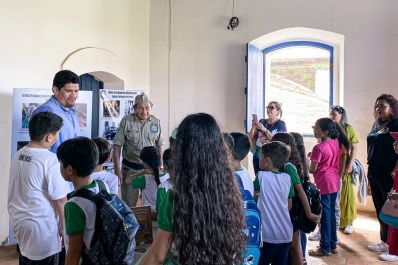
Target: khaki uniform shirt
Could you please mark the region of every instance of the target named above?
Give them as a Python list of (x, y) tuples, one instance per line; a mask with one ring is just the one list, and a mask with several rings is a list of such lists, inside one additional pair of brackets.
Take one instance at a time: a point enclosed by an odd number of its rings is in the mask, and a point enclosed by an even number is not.
[(144, 122), (139, 119), (135, 114), (131, 114), (123, 117), (121, 121), (116, 135), (113, 141), (113, 144), (123, 146), (122, 150), (122, 154), (123, 158), (131, 162), (141, 164), (140, 153), (144, 147), (149, 146), (161, 147), (164, 143), (161, 132), (160, 120), (152, 115), (150, 115), (149, 119)]

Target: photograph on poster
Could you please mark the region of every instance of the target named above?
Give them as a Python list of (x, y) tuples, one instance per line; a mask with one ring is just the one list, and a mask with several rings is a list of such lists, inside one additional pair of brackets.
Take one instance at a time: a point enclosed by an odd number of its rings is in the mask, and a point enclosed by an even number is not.
[(134, 112), (134, 108), (133, 107), (134, 101), (132, 100), (126, 100), (125, 103), (125, 109), (124, 114), (127, 115), (132, 114)]
[(22, 103), (22, 129), (27, 129), (28, 127), (29, 121), (33, 113), (40, 104), (41, 103)]
[(106, 117), (119, 117), (120, 113), (120, 100), (107, 100), (103, 102), (103, 116)]
[(117, 127), (114, 121), (105, 121), (104, 124), (103, 138), (105, 138), (107, 140), (113, 140), (117, 132)]
[(24, 147), (25, 146), (30, 142), (28, 141), (17, 141), (17, 151)]
[(85, 103), (76, 103), (76, 107), (78, 112), (79, 126), (80, 128), (84, 128), (87, 127), (87, 104)]

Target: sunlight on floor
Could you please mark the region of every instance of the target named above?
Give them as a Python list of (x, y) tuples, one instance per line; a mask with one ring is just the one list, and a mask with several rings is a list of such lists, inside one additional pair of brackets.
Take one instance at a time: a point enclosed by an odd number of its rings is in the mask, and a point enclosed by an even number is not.
[(376, 232), (380, 231), (380, 227), (379, 223), (377, 219), (363, 216), (362, 218), (357, 218), (354, 222), (354, 227), (363, 230), (373, 231)]

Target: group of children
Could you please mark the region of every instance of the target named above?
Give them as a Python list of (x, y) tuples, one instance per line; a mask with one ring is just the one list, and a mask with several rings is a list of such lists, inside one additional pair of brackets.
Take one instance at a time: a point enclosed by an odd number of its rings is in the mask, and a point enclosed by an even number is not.
[[(66, 264), (78, 264), (83, 252), (89, 250), (95, 227), (96, 205), (86, 199), (76, 196), (66, 202), (66, 195), (70, 190), (63, 179), (72, 183), (75, 190), (87, 189), (97, 194), (100, 190), (96, 179), (106, 183), (108, 192), (118, 194), (118, 178), (114, 175), (103, 171), (103, 164), (109, 157), (111, 148), (106, 140), (99, 138), (93, 140), (83, 137), (67, 140), (58, 148), (56, 156), (47, 150), (56, 141), (59, 130), (62, 126), (62, 119), (52, 113), (44, 112), (34, 116), (29, 123), (30, 143), (19, 151), (13, 159), (11, 169), (8, 205), (14, 232), (20, 245), (22, 265), (34, 260), (62, 259), (65, 254), (62, 250), (64, 240), (67, 247)], [(348, 141), (338, 124), (326, 117), (316, 122), (314, 128), (315, 137), (321, 140), (313, 149), (310, 159), (309, 171), (302, 136), (296, 133), (277, 133), (261, 147), (261, 157), (259, 163), (259, 171), (254, 182), (242, 164), (251, 147), (250, 139), (247, 135), (237, 132), (224, 135), (224, 141), (229, 149), (229, 160), (225, 166), (231, 168), (241, 179), (245, 190), (258, 199), (257, 203), (261, 213), (262, 223), (261, 229), (263, 245), (261, 249), (260, 264), (304, 264), (305, 246), (301, 246), (300, 231), (290, 211), (293, 200), (298, 200), (307, 218), (313, 222), (321, 222), (321, 241), (318, 249), (309, 251), (309, 255), (322, 256), (337, 252), (334, 208), (344, 163), (344, 156), (349, 147)], [(126, 182), (142, 190), (142, 205), (149, 205), (155, 219), (158, 211), (165, 213), (165, 207), (169, 205), (170, 196), (169, 191), (173, 189), (170, 172), (185, 171), (181, 162), (172, 170), (172, 153), (183, 152), (171, 143), (171, 149), (176, 148), (173, 152), (169, 149), (163, 153), (164, 171), (160, 166), (160, 155), (155, 147), (143, 147), (140, 156), (145, 168), (142, 172), (128, 178)], [(313, 173), (315, 182), (321, 193), (322, 215), (318, 216), (312, 213), (301, 183), (308, 179), (308, 172)], [(29, 232), (32, 227), (32, 220), (42, 223), (41, 231), (52, 229), (49, 234), (56, 238), (49, 238)], [(214, 173), (206, 171), (207, 164), (202, 164), (203, 175)], [(160, 214), (159, 224), (165, 224), (165, 214)], [(37, 204), (33, 205), (24, 203), (33, 199)], [(178, 185), (186, 185), (190, 180), (181, 183), (175, 180)], [(31, 180), (23, 179), (24, 175), (32, 176)], [(176, 141), (174, 132), (170, 142)], [(65, 238), (63, 237), (64, 223), (65, 218)], [(221, 195), (213, 194), (215, 200)], [(202, 184), (195, 183), (200, 190)], [(178, 156), (177, 160), (186, 159)], [(237, 188), (230, 191), (238, 192)]]

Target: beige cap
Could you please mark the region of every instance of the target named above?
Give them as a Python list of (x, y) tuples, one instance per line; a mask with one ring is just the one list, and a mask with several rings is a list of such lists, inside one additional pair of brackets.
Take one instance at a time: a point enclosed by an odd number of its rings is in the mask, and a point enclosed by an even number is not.
[(141, 94), (136, 96), (134, 102), (134, 106), (145, 103), (146, 102), (150, 102), (149, 96), (147, 94), (143, 93)]

